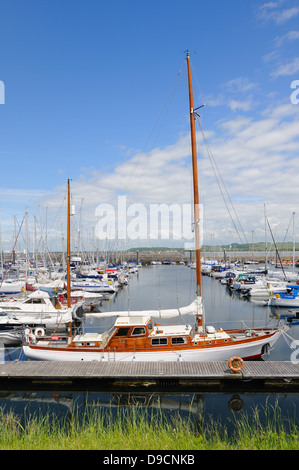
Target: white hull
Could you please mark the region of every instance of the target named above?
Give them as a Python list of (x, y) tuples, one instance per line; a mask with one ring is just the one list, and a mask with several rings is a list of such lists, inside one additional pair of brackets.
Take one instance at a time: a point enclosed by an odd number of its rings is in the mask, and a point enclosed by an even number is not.
[(14, 317), (21, 323), (25, 325), (42, 325), (46, 326), (55, 325), (61, 325), (71, 323), (73, 318), (71, 313), (67, 313), (61, 314), (57, 313), (56, 315), (38, 314), (32, 315), (24, 313), (20, 315), (18, 314), (14, 314)]
[(246, 359), (259, 357), (264, 353), (263, 349), (267, 344), (271, 349), (282, 333), (282, 330), (277, 330), (277, 332), (269, 338), (239, 344), (220, 347), (208, 348), (194, 348), (186, 350), (161, 351), (129, 352), (130, 353), (123, 352), (93, 351), (77, 351), (57, 349), (55, 346), (43, 349), (28, 345), (23, 345), (23, 350), (25, 355), (28, 359), (46, 361), (99, 361), (106, 362), (110, 361), (121, 362), (129, 362), (133, 361), (142, 362), (155, 362), (159, 361), (166, 362), (175, 362), (179, 361), (190, 362), (204, 362), (228, 360), (235, 355)]
[(8, 331), (0, 332), (0, 345), (9, 346), (18, 345), (22, 343), (23, 337), (23, 332), (21, 331), (17, 332), (12, 330), (13, 331)]
[(290, 299), (278, 298), (272, 297), (269, 302), (269, 305), (273, 307), (286, 308), (298, 308), (299, 306), (299, 296), (298, 298)]
[(272, 277), (283, 279), (281, 280), (291, 281), (289, 282), (297, 281), (299, 278), (298, 274), (296, 273), (289, 272), (285, 270), (283, 272), (273, 271), (269, 271), (268, 274), (270, 276), (274, 276)]
[(249, 296), (253, 298), (258, 298), (269, 299), (269, 297), (270, 295), (268, 290), (267, 289), (259, 288), (261, 289), (256, 288), (258, 289), (250, 289), (248, 293)]
[[(43, 311), (25, 310), (9, 308), (4, 309), (0, 311), (4, 310), (8, 315), (19, 323), (26, 324), (37, 324), (41, 325), (54, 324), (59, 324), (71, 322), (73, 317), (72, 312), (67, 309), (61, 310), (57, 309), (56, 311), (52, 312)], [(1, 303), (0, 307), (2, 307)], [(10, 323), (10, 321), (7, 322)]]
[(278, 283), (274, 284), (267, 284), (267, 287), (261, 288), (253, 288), (247, 293), (252, 297), (259, 297), (257, 296), (264, 297), (268, 297), (268, 298), (272, 296), (274, 292), (277, 293), (281, 292), (281, 293), (285, 292), (287, 284), (288, 283)]
[[(103, 295), (99, 293), (93, 293), (85, 291), (84, 290), (83, 297), (84, 305), (89, 306), (91, 306), (97, 304), (101, 302), (103, 298)], [(75, 291), (71, 293), (73, 297), (76, 291)]]
[[(103, 299), (103, 294), (91, 292), (89, 292), (81, 290), (74, 290), (72, 291), (71, 292), (71, 300), (75, 300), (79, 298), (79, 301), (82, 301), (84, 307), (89, 307), (100, 303)], [(65, 298), (65, 302), (66, 304), (66, 300)]]
[(72, 290), (74, 290), (78, 289), (86, 292), (93, 293), (103, 293), (108, 292), (113, 293), (117, 290), (114, 286), (110, 285), (103, 285), (89, 284), (77, 283), (73, 283), (72, 286)]
[(5, 295), (17, 294), (21, 293), (25, 288), (25, 282), (13, 281), (3, 281), (2, 284), (0, 279), (0, 294), (7, 294)]

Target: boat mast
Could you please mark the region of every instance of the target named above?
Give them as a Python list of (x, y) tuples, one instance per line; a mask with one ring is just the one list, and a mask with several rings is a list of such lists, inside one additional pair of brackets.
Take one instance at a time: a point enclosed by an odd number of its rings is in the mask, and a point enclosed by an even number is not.
[(67, 203), (67, 306), (69, 310), (71, 307), (70, 291), (71, 291), (70, 270), (70, 181), (68, 178), (68, 182), (67, 184), (68, 188)]
[(194, 225), (195, 239), (196, 261), (196, 276), (197, 292), (197, 296), (201, 297), (201, 257), (200, 248), (199, 225), (199, 200), (198, 183), (197, 160), (196, 140), (195, 123), (195, 114), (193, 98), (192, 80), (191, 75), (190, 56), (187, 50), (186, 60), (187, 62), (188, 76), (189, 94), (190, 116), (191, 135), (192, 155), (193, 178), (194, 194)]

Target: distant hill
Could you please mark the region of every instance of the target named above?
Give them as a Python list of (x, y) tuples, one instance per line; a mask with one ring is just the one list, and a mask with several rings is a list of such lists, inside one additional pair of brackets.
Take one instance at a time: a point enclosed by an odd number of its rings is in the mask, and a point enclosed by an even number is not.
[[(232, 251), (248, 252), (249, 251), (261, 252), (265, 252), (265, 242), (256, 242), (253, 247), (251, 243), (244, 244), (236, 243), (229, 244), (223, 245), (204, 245), (200, 250), (207, 252), (211, 252), (220, 251), (225, 249), (227, 252)], [(168, 251), (185, 252), (184, 248), (158, 247), (140, 247), (136, 248), (130, 248), (127, 252), (155, 252)], [(279, 252), (286, 251), (293, 251), (293, 242), (276, 242), (276, 245)], [(268, 251), (275, 251), (274, 243), (267, 242)], [(299, 243), (295, 245), (295, 251), (299, 251)]]

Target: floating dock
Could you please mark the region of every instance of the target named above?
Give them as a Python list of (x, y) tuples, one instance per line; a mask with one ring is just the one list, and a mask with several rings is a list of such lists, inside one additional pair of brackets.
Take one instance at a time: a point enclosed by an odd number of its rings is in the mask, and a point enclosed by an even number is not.
[(196, 363), (178, 362), (148, 362), (62, 362), (20, 361), (0, 364), (0, 390), (56, 390), (77, 391), (88, 390), (92, 391), (115, 390), (124, 390), (140, 389), (153, 390), (166, 389), (174, 391), (191, 390), (201, 392), (207, 391), (228, 392), (278, 392), (278, 391), (299, 393), (299, 366), (290, 362), (251, 361), (245, 362), (244, 368), (239, 372), (232, 372), (229, 368), (227, 362), (200, 362)]

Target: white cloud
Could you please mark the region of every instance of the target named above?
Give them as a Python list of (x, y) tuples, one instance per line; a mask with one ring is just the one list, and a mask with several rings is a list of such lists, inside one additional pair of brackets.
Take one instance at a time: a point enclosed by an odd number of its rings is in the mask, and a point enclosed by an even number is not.
[(275, 43), (276, 43), (276, 47), (281, 47), (283, 44), (295, 41), (295, 40), (299, 39), (299, 31), (293, 30), (292, 30), (281, 36), (276, 38)]
[(242, 110), (243, 111), (248, 111), (250, 110), (252, 106), (252, 102), (251, 100), (243, 101), (234, 100), (230, 100), (229, 102), (229, 106), (232, 111)]
[(249, 77), (240, 77), (231, 80), (227, 82), (222, 86), (225, 88), (230, 92), (239, 93), (247, 92), (247, 91), (257, 87), (257, 84), (252, 82), (247, 78)]
[(24, 200), (41, 198), (49, 193), (49, 191), (37, 190), (33, 189), (5, 188), (1, 188), (0, 186), (0, 199), (2, 198), (7, 200), (7, 198), (16, 200), (20, 202), (24, 201)]
[(273, 21), (277, 24), (283, 24), (299, 15), (299, 7), (294, 7), (290, 8), (280, 9), (281, 5), (285, 2), (281, 1), (276, 2), (269, 2), (264, 4), (259, 7), (257, 14), (257, 19), (265, 21)]
[(293, 18), (299, 15), (299, 7), (294, 7), (292, 8), (288, 9), (281, 11), (283, 12), (278, 13), (275, 19), (278, 24), (284, 23)]
[(233, 111), (243, 110), (244, 111), (248, 111), (252, 108), (253, 104), (252, 95), (248, 95), (248, 92), (258, 88), (258, 83), (253, 82), (247, 77), (241, 76), (243, 77), (238, 77), (227, 82), (222, 85), (222, 89), (225, 91), (216, 96), (211, 96), (207, 99), (208, 105), (212, 107), (223, 106), (227, 106)]
[(293, 75), (299, 71), (299, 58), (297, 57), (290, 62), (286, 64), (280, 65), (272, 74), (272, 76), (276, 78), (276, 77), (281, 76)]

